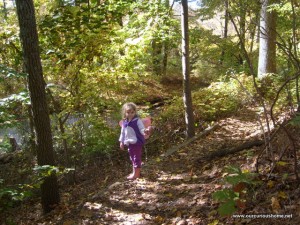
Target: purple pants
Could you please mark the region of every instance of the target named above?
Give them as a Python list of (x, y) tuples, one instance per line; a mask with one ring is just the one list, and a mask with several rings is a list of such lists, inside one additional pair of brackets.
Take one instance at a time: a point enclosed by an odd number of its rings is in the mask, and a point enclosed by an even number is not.
[(129, 154), (130, 158), (130, 159), (132, 162), (134, 168), (141, 168), (141, 164), (142, 160), (141, 161), (142, 155), (142, 145), (133, 145), (129, 144), (128, 149)]

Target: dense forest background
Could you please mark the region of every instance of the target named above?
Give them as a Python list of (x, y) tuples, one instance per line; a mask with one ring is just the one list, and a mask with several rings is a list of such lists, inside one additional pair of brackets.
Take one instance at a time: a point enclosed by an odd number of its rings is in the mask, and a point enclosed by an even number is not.
[[(125, 102), (135, 102), (139, 107), (139, 116), (151, 117), (155, 130), (147, 142), (144, 158), (158, 164), (163, 161), (162, 157), (173, 154), (218, 128), (224, 119), (234, 117), (247, 110), (252, 111), (251, 117), (247, 114), (244, 119), (258, 125), (256, 130), (246, 129), (248, 139), (240, 135), (240, 144), (230, 145), (234, 140), (233, 134), (228, 134), (231, 139), (224, 145), (214, 146), (216, 139), (211, 139), (211, 146), (201, 152), (212, 152), (204, 162), (219, 165), (213, 159), (246, 150), (245, 163), (254, 167), (247, 169), (227, 158), (227, 171), (223, 171), (223, 165), (216, 166), (222, 171), (218, 180), (226, 183), (208, 191), (212, 203), (205, 221), (191, 224), (222, 224), (229, 221), (232, 214), (245, 212), (253, 208), (253, 196), (265, 187), (274, 194), (267, 210), (256, 213), (292, 214), (294, 219), (299, 219), (299, 205), (295, 196), (288, 193), (299, 193), (299, 137), (299, 80), (300, 72), (299, 49), (300, 4), (295, 0), (205, 0), (201, 1), (137, 0), (56, 0), (50, 1), (34, 0), (34, 8), (30, 8), (30, 0), (22, 1), (2, 0), (0, 4), (0, 40), (0, 200), (1, 224), (27, 224), (29, 220), (17, 216), (16, 209), (22, 215), (41, 198), (43, 213), (67, 212), (56, 206), (66, 201), (65, 195), (99, 176), (102, 189), (112, 184), (121, 184), (116, 180), (124, 175), (118, 171), (129, 165), (125, 154), (120, 153), (118, 145), (120, 109)], [(143, 218), (130, 224), (188, 224), (183, 210), (161, 215), (156, 208), (154, 215), (144, 214)], [(184, 59), (182, 47), (183, 12), (182, 5), (188, 2), (188, 14), (189, 57)], [(98, 220), (105, 224), (114, 224), (111, 216), (96, 219), (84, 213), (90, 223), (77, 220), (47, 219), (50, 224), (97, 224)], [(195, 178), (195, 171), (190, 166), (199, 160), (199, 152), (190, 150), (185, 154), (190, 177)], [(45, 91), (46, 118), (51, 122), (48, 130), (45, 125), (38, 122), (40, 107), (33, 102), (43, 101)], [(38, 57), (37, 64), (30, 64), (34, 52), (25, 48), (34, 42), (34, 32), (28, 31), (27, 24), (36, 29)], [(192, 105), (186, 106), (181, 97), (191, 91)], [(36, 225), (45, 214), (37, 214), (29, 219)], [(186, 111), (192, 109), (192, 125), (186, 118)], [(242, 123), (231, 132), (243, 129), (247, 125)], [(40, 64), (42, 68), (37, 76), (33, 73)], [(31, 12), (29, 18), (24, 18), (22, 12)], [(190, 149), (200, 149), (200, 142)], [(195, 134), (188, 134), (191, 127), (195, 130)], [(172, 198), (177, 194), (167, 193), (167, 197)], [(170, 168), (175, 166), (179, 159), (170, 164)], [(200, 217), (195, 210), (194, 218)], [(142, 223), (143, 219), (149, 223)]]

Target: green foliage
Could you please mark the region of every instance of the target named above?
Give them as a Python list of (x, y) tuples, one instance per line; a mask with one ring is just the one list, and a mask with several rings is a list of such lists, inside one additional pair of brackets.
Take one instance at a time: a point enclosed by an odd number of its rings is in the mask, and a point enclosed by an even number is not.
[(37, 172), (39, 178), (40, 177), (42, 179), (46, 177), (51, 176), (53, 174), (55, 174), (59, 172), (60, 171), (58, 167), (54, 166), (47, 165), (43, 165), (41, 166), (36, 166), (34, 167), (34, 171)]
[(290, 121), (289, 123), (294, 126), (300, 127), (300, 115), (298, 112)]
[(3, 152), (10, 152), (11, 150), (11, 144), (10, 144), (8, 136), (4, 136), (0, 143), (0, 153)]
[(10, 208), (17, 204), (18, 202), (22, 201), (27, 198), (31, 196), (32, 194), (28, 185), (19, 185), (16, 187), (5, 187), (3, 186), (4, 180), (0, 179), (0, 212), (1, 212)]
[(20, 124), (20, 120), (24, 118), (27, 114), (27, 107), (30, 103), (30, 99), (27, 91), (23, 91), (17, 94), (13, 94), (8, 97), (0, 99), (0, 124), (2, 128), (13, 127), (17, 126)]
[[(228, 78), (221, 81), (212, 83), (209, 87), (199, 89), (192, 94), (194, 107), (195, 121), (200, 121), (211, 122), (230, 115), (234, 113), (247, 101), (248, 97), (237, 80), (232, 78)], [(161, 119), (167, 123), (171, 120), (175, 129), (177, 129), (178, 124), (182, 124), (184, 116), (182, 109), (183, 105), (182, 100), (183, 99), (175, 97), (172, 101), (171, 99), (172, 104), (168, 105), (161, 115)], [(240, 75), (239, 78), (242, 83), (247, 87), (251, 88), (251, 78), (244, 75)]]
[(6, 66), (2, 64), (0, 64), (0, 82), (3, 81), (5, 80), (3, 79), (14, 78), (26, 78), (27, 76), (27, 74), (25, 73), (21, 73), (11, 68), (9, 68)]
[(239, 167), (235, 166), (228, 166), (225, 168), (225, 172), (229, 174), (224, 178), (225, 182), (226, 182), (234, 186), (240, 183), (245, 183), (250, 185), (255, 183), (253, 179), (256, 177), (256, 174), (247, 172), (243, 172)]
[[(20, 121), (24, 119), (27, 115), (27, 107), (30, 103), (29, 95), (24, 85), (27, 74), (19, 72), (0, 63), (0, 125), (2, 129), (21, 126)], [(1, 145), (0, 149), (3, 151), (9, 150), (8, 143), (4, 141)]]
[(33, 170), (34, 170), (35, 173), (33, 177), (31, 182), (27, 184), (19, 184), (12, 186), (10, 186), (4, 185), (4, 180), (0, 179), (0, 212), (4, 210), (6, 210), (27, 199), (31, 197), (33, 194), (35, 190), (39, 189), (45, 177), (51, 176), (53, 174), (58, 175), (58, 176), (68, 172), (75, 169), (70, 168), (66, 168), (47, 165), (42, 165), (44, 166), (35, 166)]
[(119, 129), (120, 128), (115, 126), (117, 125), (118, 127), (118, 122), (115, 122), (115, 125), (110, 125), (113, 127), (110, 127), (99, 118), (88, 118), (87, 120), (89, 125), (88, 126), (85, 137), (85, 147), (83, 148), (83, 152), (84, 154), (93, 155), (111, 155), (112, 151), (116, 148), (116, 143), (118, 139)]
[(118, 121), (111, 117), (111, 115), (107, 115), (106, 122), (103, 117), (106, 117), (104, 113), (101, 115), (95, 111), (91, 111), (87, 114), (78, 114), (73, 116), (65, 125), (65, 133), (63, 136), (59, 133), (55, 132), (54, 135), (55, 145), (57, 150), (61, 149), (61, 142), (64, 138), (67, 142), (70, 153), (69, 152), (71, 158), (78, 158), (81, 156), (87, 157), (87, 158), (95, 156), (110, 156), (112, 152), (115, 148), (118, 138), (119, 132)]
[(194, 103), (195, 109), (196, 114), (203, 118), (201, 120), (210, 121), (230, 115), (232, 113), (236, 112), (241, 105), (243, 100), (240, 94), (240, 90), (237, 83), (231, 80), (227, 82), (221, 82), (213, 83), (208, 87), (198, 91), (193, 94)]
[(284, 74), (266, 74), (266, 76), (261, 79), (257, 79), (257, 83), (259, 90), (260, 94), (268, 105), (273, 105), (274, 103), (274, 99), (277, 98), (276, 103), (273, 108), (273, 114), (276, 114), (281, 112), (287, 108), (287, 107), (291, 107), (293, 104), (294, 106), (297, 101), (296, 94), (296, 81), (291, 81), (286, 84), (285, 85), (283, 89), (279, 92), (279, 90), (286, 80), (287, 79), (291, 76), (289, 72), (285, 72)]
[(1, 60), (0, 62), (0, 98), (2, 98), (8, 95), (10, 95), (14, 93), (17, 93), (24, 90), (25, 86), (25, 81), (27, 77), (27, 74), (18, 72), (14, 69), (10, 68), (5, 65), (1, 64)]
[(206, 29), (201, 27), (195, 27), (190, 30), (190, 53), (191, 63), (194, 68), (194, 74), (199, 77), (202, 83), (206, 84), (210, 84), (211, 82), (215, 82), (222, 78), (224, 71), (229, 70), (233, 70), (237, 73), (247, 73), (249, 69), (245, 63), (241, 61), (241, 52), (238, 45), (229, 37), (225, 39), (216, 34), (211, 30)]
[(226, 216), (231, 215), (239, 209), (244, 207), (246, 200), (246, 196), (248, 188), (257, 184), (255, 180), (256, 174), (247, 172), (243, 172), (239, 167), (233, 166), (226, 166), (225, 169), (225, 174), (224, 181), (227, 187), (213, 193), (212, 195), (213, 199), (220, 203), (218, 211), (221, 216)]
[(239, 198), (239, 194), (231, 189), (224, 189), (221, 191), (217, 191), (213, 193), (213, 199), (221, 203), (218, 209), (219, 214), (222, 216), (226, 216), (231, 215), (237, 211), (237, 207), (236, 202)]
[(39, 166), (41, 165), (37, 165), (33, 168), (34, 174), (32, 177), (32, 180), (30, 184), (24, 185), (32, 189), (39, 189), (45, 178), (53, 175), (58, 176), (69, 173), (70, 171), (74, 171), (74, 168), (68, 168), (49, 165), (45, 165)]

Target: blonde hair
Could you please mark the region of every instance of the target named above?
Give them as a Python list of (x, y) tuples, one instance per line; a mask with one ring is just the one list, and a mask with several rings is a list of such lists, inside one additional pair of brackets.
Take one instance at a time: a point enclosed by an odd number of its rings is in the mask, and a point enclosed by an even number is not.
[(121, 115), (123, 119), (126, 119), (126, 111), (129, 109), (135, 111), (137, 114), (137, 108), (136, 104), (135, 104), (132, 102), (127, 102), (129, 103), (125, 103), (122, 107)]

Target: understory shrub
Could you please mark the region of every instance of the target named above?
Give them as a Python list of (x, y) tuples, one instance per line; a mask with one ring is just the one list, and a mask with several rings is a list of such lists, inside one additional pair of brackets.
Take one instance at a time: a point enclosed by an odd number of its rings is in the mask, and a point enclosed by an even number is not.
[[(240, 75), (239, 80), (231, 78), (227, 78), (226, 80), (212, 83), (210, 86), (200, 89), (192, 93), (193, 103), (196, 127), (197, 126), (204, 122), (210, 122), (234, 114), (249, 98), (241, 86), (240, 81), (247, 89), (251, 89), (251, 78), (244, 75)], [(183, 104), (181, 97), (174, 97), (170, 104), (165, 108), (161, 115), (161, 120), (167, 122), (169, 121), (173, 123), (175, 128), (180, 124), (184, 123), (184, 119)]]

